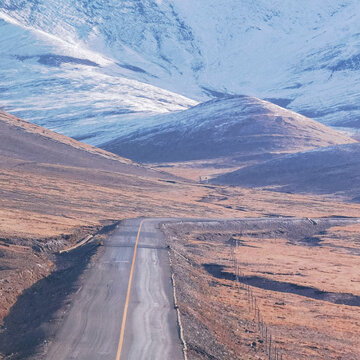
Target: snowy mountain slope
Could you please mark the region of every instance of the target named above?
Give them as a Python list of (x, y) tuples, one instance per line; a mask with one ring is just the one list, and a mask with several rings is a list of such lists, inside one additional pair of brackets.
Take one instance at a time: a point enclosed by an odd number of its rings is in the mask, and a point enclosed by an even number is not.
[(123, 132), (119, 138), (100, 146), (105, 149), (137, 161), (146, 162), (167, 162), (217, 158), (222, 157), (230, 158), (236, 163), (238, 157), (243, 159), (245, 155), (268, 157), (273, 154), (303, 151), (317, 147), (356, 142), (350, 138), (320, 123), (268, 102), (246, 96), (230, 96), (203, 103), (188, 110), (171, 114), (155, 116), (147, 125), (142, 124), (140, 120), (134, 121), (134, 126), (131, 131)]
[(196, 104), (196, 102), (165, 90), (127, 78), (125, 72), (116, 71), (119, 67), (110, 59), (80, 46), (42, 32), (30, 30), (18, 25), (13, 19), (3, 16), (7, 21), (0, 19), (0, 108), (31, 121), (66, 135), (80, 139), (94, 145), (107, 141), (130, 124), (133, 118), (145, 118), (155, 114), (186, 109)]
[(216, 0), (135, 0), (131, 1), (65, 0), (60, 2), (52, 0), (1, 0), (0, 11), (24, 25), (44, 31), (103, 55), (118, 65), (108, 70), (124, 74), (128, 77), (179, 93), (199, 101), (222, 93), (245, 94), (266, 98), (325, 123), (341, 127), (360, 127), (360, 48), (359, 43), (360, 3), (356, 0), (307, 0), (299, 1), (277, 0), (270, 2), (266, 0), (227, 0), (225, 4)]
[(263, 187), (276, 186), (279, 191), (284, 191), (314, 193), (326, 194), (339, 193), (349, 197), (355, 201), (360, 202), (360, 143), (346, 145), (334, 146), (288, 155), (251, 166), (221, 176), (211, 181), (215, 183), (246, 186), (253, 187)]

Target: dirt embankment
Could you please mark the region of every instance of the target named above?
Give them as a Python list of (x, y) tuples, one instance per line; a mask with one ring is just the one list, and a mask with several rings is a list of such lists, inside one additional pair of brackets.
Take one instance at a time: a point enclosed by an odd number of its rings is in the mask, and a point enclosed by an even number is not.
[(268, 359), (270, 335), (273, 355), (276, 348), (284, 359), (345, 360), (355, 360), (360, 358), (358, 332), (360, 297), (360, 278), (356, 270), (359, 263), (359, 238), (360, 222), (349, 219), (333, 219), (320, 220), (268, 219), (197, 223), (164, 224), (163, 228), (168, 241), (177, 288), (178, 302), (188, 349), (189, 360)]
[[(0, 359), (24, 359), (32, 355), (46, 340), (54, 335), (58, 321), (64, 316), (64, 310), (70, 302), (69, 295), (76, 291), (77, 281), (98, 249), (99, 242), (110, 232), (114, 230), (117, 222), (110, 222), (97, 227), (79, 228), (73, 234), (60, 236), (47, 239), (0, 239), (1, 269), (1, 292), (0, 309), (1, 313), (0, 344)], [(91, 239), (83, 245), (71, 251), (60, 253), (59, 251), (73, 246), (85, 238), (89, 238), (89, 234), (92, 235)]]

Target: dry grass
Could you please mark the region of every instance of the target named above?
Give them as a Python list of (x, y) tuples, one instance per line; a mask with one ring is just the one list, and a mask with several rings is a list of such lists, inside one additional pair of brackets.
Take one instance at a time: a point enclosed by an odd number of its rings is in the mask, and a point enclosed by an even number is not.
[(81, 226), (98, 225), (100, 220), (111, 219), (119, 219), (142, 216), (207, 217), (242, 217), (275, 215), (282, 216), (304, 216), (315, 217), (335, 215), (360, 216), (360, 204), (343, 203), (336, 199), (330, 199), (318, 196), (302, 196), (298, 195), (229, 187), (208, 186), (185, 181), (168, 182), (163, 174), (157, 173), (158, 177), (145, 178), (137, 175), (93, 169), (32, 162), (14, 159), (6, 159), (10, 165), (0, 158), (1, 171), (0, 176), (0, 230), (2, 236), (41, 237), (52, 236), (72, 232), (74, 228)]
[(316, 196), (312, 197), (236, 188), (209, 187), (185, 182), (170, 183), (157, 179), (148, 179), (130, 175), (93, 170), (56, 166), (32, 164), (31, 169), (3, 169), (0, 173), (1, 194), (0, 221), (0, 231), (4, 236), (39, 237), (53, 236), (65, 233), (71, 233), (74, 228), (81, 226), (98, 225), (100, 220), (113, 219), (121, 219), (141, 216), (154, 217), (168, 216), (179, 217), (225, 217), (229, 218), (273, 215), (286, 216), (303, 216), (314, 217), (335, 215), (360, 216), (360, 205), (343, 203)]
[[(246, 287), (238, 292), (237, 283), (230, 278), (214, 276), (200, 266), (205, 263), (223, 265), (225, 274), (234, 274), (234, 268), (231, 258), (231, 246), (228, 241), (231, 237), (241, 239), (241, 246), (236, 247), (235, 254), (245, 285), (256, 277), (277, 281), (283, 290), (272, 290), (259, 287), (253, 282), (252, 289), (264, 320), (276, 340), (277, 347), (281, 349), (285, 359), (349, 359), (354, 360), (360, 358), (360, 345), (358, 324), (360, 323), (359, 298), (356, 306), (343, 305), (334, 303), (360, 294), (360, 279), (357, 269), (359, 265), (359, 236), (360, 224), (343, 225), (326, 227), (313, 234), (314, 239), (319, 238), (318, 246), (309, 246), (309, 233), (305, 221), (293, 229), (279, 223), (265, 226), (254, 223), (243, 226), (225, 225), (193, 225), (171, 226), (166, 229), (169, 239), (169, 243), (175, 250), (172, 255), (183, 301), (183, 310), (185, 319), (189, 319), (189, 305), (196, 320), (208, 329), (205, 339), (201, 340), (202, 334), (198, 333), (198, 344), (205, 352), (212, 351), (216, 359), (228, 358), (215, 355), (217, 351), (208, 347), (212, 340), (218, 348), (222, 343), (230, 354), (245, 354), (243, 358), (267, 358), (261, 345), (254, 348), (249, 345), (250, 341), (256, 341), (260, 334), (255, 332), (250, 340), (246, 329), (256, 329), (254, 322), (254, 312), (250, 310)], [(324, 299), (311, 298), (311, 291), (301, 295), (296, 292), (296, 285), (317, 289), (314, 293), (321, 296), (322, 291), (331, 294)], [(208, 357), (195, 353), (193, 359), (207, 359)], [(193, 323), (187, 322), (187, 331), (193, 331)], [(192, 343), (191, 337), (197, 335), (192, 333), (187, 336)], [(211, 317), (208, 312), (214, 309)]]

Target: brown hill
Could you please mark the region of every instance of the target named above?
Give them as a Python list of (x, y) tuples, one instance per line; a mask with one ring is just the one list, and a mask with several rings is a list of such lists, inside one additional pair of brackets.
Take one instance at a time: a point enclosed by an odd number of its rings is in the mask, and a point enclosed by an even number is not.
[(38, 163), (48, 163), (66, 166), (106, 170), (110, 170), (116, 172), (124, 172), (149, 175), (149, 171), (134, 164), (129, 160), (85, 144), (22, 120), (16, 117), (0, 111), (0, 155), (3, 162), (6, 159), (21, 160)]

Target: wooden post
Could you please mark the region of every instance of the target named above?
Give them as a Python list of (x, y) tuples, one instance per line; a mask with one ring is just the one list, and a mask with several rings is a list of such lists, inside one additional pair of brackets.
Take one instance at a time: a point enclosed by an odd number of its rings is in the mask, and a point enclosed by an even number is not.
[(268, 346), (267, 348), (268, 343), (268, 330), (266, 325), (265, 327), (265, 345), (267, 350)]

